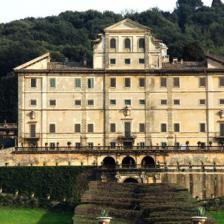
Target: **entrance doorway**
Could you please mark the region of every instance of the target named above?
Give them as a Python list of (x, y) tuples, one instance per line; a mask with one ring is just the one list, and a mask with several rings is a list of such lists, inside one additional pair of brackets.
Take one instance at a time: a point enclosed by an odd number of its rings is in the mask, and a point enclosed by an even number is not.
[(138, 181), (134, 178), (129, 178), (125, 179), (124, 183), (138, 183)]

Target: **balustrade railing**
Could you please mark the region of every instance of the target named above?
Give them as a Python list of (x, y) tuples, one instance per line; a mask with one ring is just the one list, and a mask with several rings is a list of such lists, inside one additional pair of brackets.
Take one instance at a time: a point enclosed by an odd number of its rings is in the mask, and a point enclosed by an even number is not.
[[(73, 146), (58, 146), (52, 147), (48, 146), (40, 147), (35, 146), (25, 147), (15, 147), (16, 151), (150, 151), (167, 152), (171, 151), (175, 152), (200, 151), (224, 151), (224, 145), (220, 146), (179, 146), (181, 147), (173, 146), (136, 146), (130, 147), (118, 146), (114, 147), (108, 146), (92, 146), (94, 147), (86, 146), (75, 147)], [(35, 136), (38, 137), (38, 136), (39, 135)]]

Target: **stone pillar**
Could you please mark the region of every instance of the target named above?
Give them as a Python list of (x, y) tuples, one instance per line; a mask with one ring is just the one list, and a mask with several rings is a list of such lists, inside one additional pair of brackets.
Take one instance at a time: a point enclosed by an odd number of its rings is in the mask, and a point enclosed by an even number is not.
[(104, 146), (109, 146), (110, 144), (109, 134), (110, 132), (110, 119), (109, 112), (110, 114), (109, 105), (109, 97), (110, 81), (110, 77), (106, 77), (108, 76), (105, 74), (104, 75), (104, 93), (104, 142), (103, 140)]
[(173, 82), (173, 78), (170, 76), (168, 76), (167, 79), (167, 96), (168, 112), (168, 144), (169, 146), (173, 146), (174, 144), (173, 140), (174, 140), (173, 122), (173, 99), (172, 92)]
[(149, 69), (150, 68), (150, 64), (149, 60), (150, 60), (149, 56), (149, 52), (150, 48), (149, 50), (149, 44), (150, 40), (149, 37), (150, 33), (148, 32), (146, 32), (145, 35), (145, 53), (144, 51), (145, 55), (144, 58), (145, 56), (145, 69)]
[(86, 101), (86, 93), (87, 83), (87, 79), (86, 75), (84, 75), (82, 81), (82, 97), (81, 101), (82, 101), (81, 105), (82, 111), (82, 117), (81, 128), (82, 132), (80, 133), (82, 134), (80, 139), (81, 143), (81, 146), (87, 146), (87, 135), (86, 137), (87, 131), (87, 118)]

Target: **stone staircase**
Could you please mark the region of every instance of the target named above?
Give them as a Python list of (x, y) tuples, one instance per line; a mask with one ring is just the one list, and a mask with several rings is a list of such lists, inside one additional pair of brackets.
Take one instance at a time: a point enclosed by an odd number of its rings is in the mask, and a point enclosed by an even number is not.
[(108, 210), (111, 217), (113, 217), (111, 224), (125, 224), (127, 223), (134, 224), (191, 224), (191, 217), (194, 213), (195, 206), (197, 207), (196, 203), (186, 189), (172, 185), (164, 184), (154, 184), (150, 185), (138, 184), (120, 184), (112, 182), (111, 183), (93, 182), (89, 182), (89, 190), (84, 193), (81, 204), (75, 209), (74, 224), (86, 224), (97, 223), (96, 218), (100, 213), (102, 209)]

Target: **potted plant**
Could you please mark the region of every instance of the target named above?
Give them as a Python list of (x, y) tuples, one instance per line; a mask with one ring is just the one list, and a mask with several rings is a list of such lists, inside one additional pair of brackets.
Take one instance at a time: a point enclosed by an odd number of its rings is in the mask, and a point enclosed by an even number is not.
[(192, 219), (192, 223), (195, 224), (204, 224), (206, 222), (207, 218), (205, 215), (205, 208), (203, 207), (198, 207), (196, 210), (196, 216), (193, 216)]
[(108, 212), (107, 211), (103, 209), (101, 212), (100, 216), (98, 218), (97, 216), (97, 220), (99, 221), (99, 224), (109, 224), (112, 218), (108, 216)]

